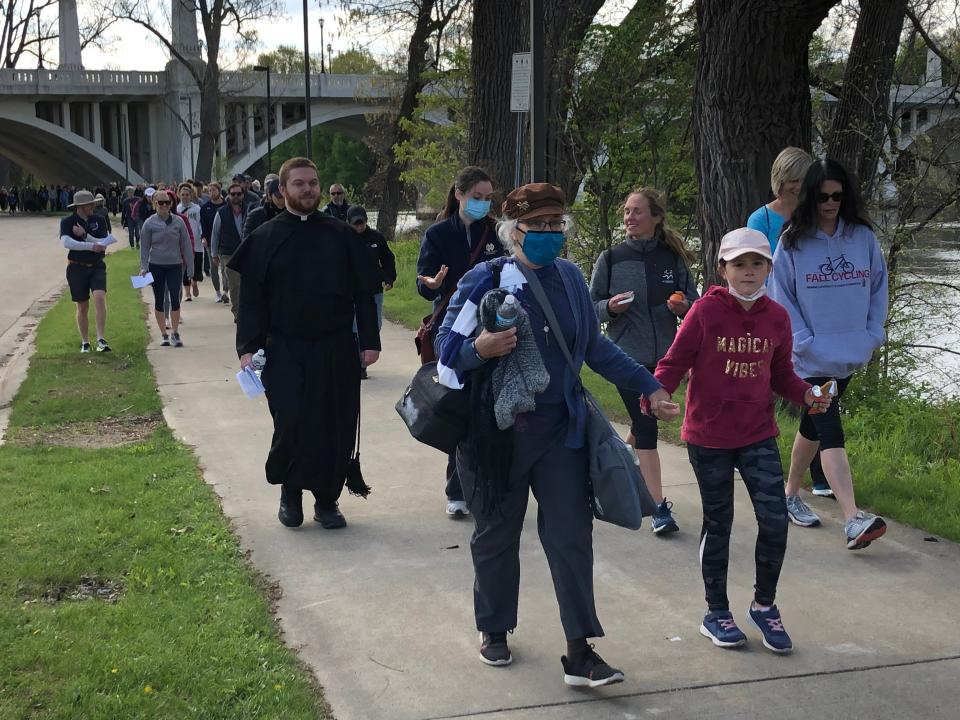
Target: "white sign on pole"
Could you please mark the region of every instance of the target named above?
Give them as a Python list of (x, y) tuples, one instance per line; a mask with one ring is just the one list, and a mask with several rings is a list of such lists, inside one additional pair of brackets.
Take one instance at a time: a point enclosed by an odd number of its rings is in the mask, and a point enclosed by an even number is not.
[(530, 106), (530, 52), (525, 52), (513, 53), (512, 60), (511, 89), (511, 112), (529, 112)]

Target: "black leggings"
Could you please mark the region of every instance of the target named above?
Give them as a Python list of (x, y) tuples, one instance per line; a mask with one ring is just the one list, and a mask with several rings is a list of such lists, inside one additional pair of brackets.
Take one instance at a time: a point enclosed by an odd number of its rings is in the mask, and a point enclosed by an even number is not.
[(710, 611), (729, 610), (727, 591), (730, 534), (734, 517), (734, 467), (739, 469), (753, 505), (758, 527), (755, 551), (756, 576), (754, 600), (760, 605), (773, 605), (787, 544), (788, 522), (784, 491), (782, 466), (776, 439), (770, 438), (745, 447), (732, 449), (717, 449), (688, 444), (688, 455), (697, 479), (702, 499), (703, 521), (701, 533), (700, 560), (707, 604)]
[[(637, 394), (618, 386), (617, 388), (626, 409), (631, 419), (631, 432), (634, 438), (634, 448), (639, 449), (657, 449), (658, 429), (657, 419), (650, 415), (646, 415), (641, 411), (640, 400)], [(655, 371), (655, 366), (645, 366), (652, 375)]]
[(180, 311), (180, 291), (183, 268), (182, 264), (170, 265), (160, 265), (149, 263), (149, 270), (155, 280), (152, 285), (155, 302), (155, 311), (164, 312), (164, 293), (169, 291), (170, 305), (171, 311)]
[[(820, 441), (820, 451), (824, 450), (845, 447), (845, 437), (842, 425), (839, 408), (839, 399), (844, 393), (850, 381), (851, 376), (837, 380), (837, 392), (827, 412), (810, 415), (809, 409), (805, 409), (802, 415), (799, 430), (800, 435), (811, 442)], [(832, 378), (826, 377), (809, 377), (804, 380), (813, 385), (822, 385)]]

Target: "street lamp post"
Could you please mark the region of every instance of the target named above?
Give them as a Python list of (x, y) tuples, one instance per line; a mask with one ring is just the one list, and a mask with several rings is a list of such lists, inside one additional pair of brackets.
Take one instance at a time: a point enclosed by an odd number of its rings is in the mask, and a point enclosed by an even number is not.
[(191, 167), (190, 172), (191, 180), (195, 174), (194, 140), (192, 102), (192, 97), (189, 95), (181, 95), (180, 98), (182, 100), (186, 99), (188, 103), (188, 114), (189, 118), (188, 123), (188, 135), (190, 146)]
[(319, 20), (320, 29), (321, 51), (321, 74), (325, 74), (326, 70), (324, 52), (324, 37), (323, 33), (324, 27), (324, 19), (321, 17)]
[(266, 72), (266, 89), (267, 111), (266, 123), (267, 143), (267, 159), (268, 173), (273, 171), (272, 160), (272, 140), (271, 123), (272, 119), (271, 104), (270, 66), (256, 65), (253, 69), (257, 72)]
[(327, 52), (327, 62), (328, 66), (332, 74), (332, 44), (328, 42), (326, 46)]
[(304, 43), (304, 66), (305, 88), (305, 110), (306, 132), (306, 155), (308, 159), (312, 160), (312, 134), (311, 111), (310, 65), (309, 50), (308, 25), (309, 18), (308, 11), (308, 0), (303, 0), (303, 21)]

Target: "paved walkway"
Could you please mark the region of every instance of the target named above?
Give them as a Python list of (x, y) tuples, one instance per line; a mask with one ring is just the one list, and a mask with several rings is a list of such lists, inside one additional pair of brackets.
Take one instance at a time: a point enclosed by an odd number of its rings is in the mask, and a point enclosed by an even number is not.
[[(698, 563), (699, 498), (684, 451), (663, 447), (664, 477), (682, 532), (668, 540), (598, 524), (595, 531), (597, 609), (608, 634), (596, 644), (600, 653), (626, 671), (627, 682), (602, 691), (574, 691), (563, 684), (559, 658), (565, 647), (547, 566), (537, 540), (534, 508), (528, 514), (522, 545), (523, 573), (519, 627), (510, 640), (516, 662), (509, 668), (488, 668), (479, 662), (472, 614), (471, 523), (449, 521), (444, 513), (443, 472), (445, 457), (411, 440), (392, 407), (417, 367), (410, 332), (388, 323), (383, 330), (384, 354), (363, 386), (363, 472), (375, 492), (365, 501), (346, 496), (341, 505), (350, 525), (345, 531), (325, 531), (309, 520), (296, 531), (281, 527), (276, 518), (278, 490), (265, 484), (262, 471), (272, 429), (265, 401), (245, 399), (233, 379), (237, 367), (230, 310), (212, 302), (210, 282), (204, 282), (200, 299), (184, 306), (183, 349), (159, 348), (155, 337), (149, 354), (155, 367), (166, 416), (176, 435), (195, 447), (204, 470), (256, 566), (282, 586), (279, 613), (286, 639), (315, 670), (338, 720), (481, 718), (516, 720), (645, 718), (957, 718), (953, 687), (960, 674), (960, 547), (925, 541), (923, 533), (893, 523), (886, 538), (862, 553), (847, 552), (842, 539), (842, 521), (832, 500), (810, 500), (825, 520), (821, 529), (792, 529), (778, 602), (798, 648), (792, 656), (778, 657), (764, 650), (754, 632), (743, 651), (719, 651), (697, 633), (704, 606)], [(741, 621), (751, 596), (755, 526), (745, 492), (738, 488), (737, 521), (732, 542), (731, 599)]]

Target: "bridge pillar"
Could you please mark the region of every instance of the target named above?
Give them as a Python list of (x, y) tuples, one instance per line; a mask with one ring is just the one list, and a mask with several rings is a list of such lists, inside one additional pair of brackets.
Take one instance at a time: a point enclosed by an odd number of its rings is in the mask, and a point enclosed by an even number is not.
[(77, 5), (76, 0), (60, 0), (59, 5), (59, 61), (58, 68), (65, 70), (82, 70), (80, 38)]
[(98, 146), (103, 146), (103, 136), (101, 124), (101, 103), (97, 101), (91, 103), (92, 129), (92, 134), (91, 141)]
[(242, 154), (244, 152), (243, 143), (243, 127), (242, 106), (238, 105), (234, 105), (235, 138), (236, 146), (235, 150), (238, 154)]
[(68, 132), (72, 132), (70, 109), (70, 103), (64, 100), (61, 104), (62, 127)]
[(129, 108), (127, 102), (121, 102), (119, 110), (120, 114), (122, 157), (129, 168), (133, 164), (130, 153), (129, 122)]
[(254, 104), (248, 103), (246, 106), (246, 120), (247, 130), (248, 152), (252, 154), (255, 149), (255, 118), (256, 108)]
[(278, 134), (283, 130), (283, 126), (282, 122), (283, 118), (282, 107), (282, 102), (276, 102), (274, 105), (275, 121), (275, 125), (274, 134)]
[(219, 126), (221, 129), (219, 136), (218, 149), (218, 153), (221, 159), (225, 159), (228, 155), (226, 123), (226, 111), (225, 106), (222, 102), (219, 107)]

